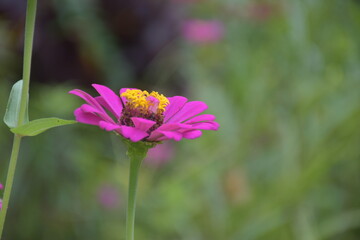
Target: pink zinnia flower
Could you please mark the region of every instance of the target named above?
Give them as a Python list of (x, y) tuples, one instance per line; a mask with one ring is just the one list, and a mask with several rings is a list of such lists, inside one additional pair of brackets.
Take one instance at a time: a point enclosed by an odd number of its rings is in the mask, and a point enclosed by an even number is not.
[(189, 102), (185, 97), (177, 96), (167, 98), (163, 95), (156, 92), (149, 93), (138, 89), (122, 88), (118, 96), (112, 90), (103, 85), (93, 84), (92, 86), (96, 89), (100, 96), (94, 98), (82, 90), (76, 89), (69, 92), (80, 97), (87, 102), (77, 109), (74, 113), (77, 121), (86, 124), (96, 125), (107, 131), (113, 131), (134, 142), (142, 141), (155, 142), (171, 139), (178, 141), (183, 138), (192, 139), (200, 137), (202, 133), (200, 130), (218, 130), (219, 124), (215, 121), (215, 116), (208, 114), (198, 115), (207, 109), (207, 105), (203, 102), (199, 101), (193, 101)]
[(224, 33), (224, 29), (223, 25), (220, 21), (214, 20), (188, 20), (183, 24), (182, 31), (185, 38), (189, 41), (196, 43), (212, 43), (217, 42), (223, 38)]

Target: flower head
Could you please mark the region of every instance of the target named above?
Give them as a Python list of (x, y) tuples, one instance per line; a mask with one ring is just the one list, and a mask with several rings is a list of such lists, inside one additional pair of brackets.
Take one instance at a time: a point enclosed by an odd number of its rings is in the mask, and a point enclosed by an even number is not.
[(119, 95), (115, 94), (112, 90), (103, 85), (93, 84), (92, 86), (96, 89), (100, 96), (94, 98), (82, 90), (76, 89), (69, 92), (80, 97), (87, 102), (75, 110), (74, 114), (78, 122), (87, 124), (96, 125), (107, 131), (113, 131), (134, 142), (142, 141), (151, 142), (157, 142), (170, 139), (178, 141), (183, 138), (192, 139), (200, 137), (202, 133), (200, 130), (218, 130), (219, 124), (215, 121), (215, 116), (208, 114), (197, 115), (207, 109), (207, 105), (199, 101), (193, 101), (189, 102), (185, 97), (177, 96), (167, 98), (163, 95), (156, 92), (149, 92), (136, 89), (125, 88), (121, 89)]

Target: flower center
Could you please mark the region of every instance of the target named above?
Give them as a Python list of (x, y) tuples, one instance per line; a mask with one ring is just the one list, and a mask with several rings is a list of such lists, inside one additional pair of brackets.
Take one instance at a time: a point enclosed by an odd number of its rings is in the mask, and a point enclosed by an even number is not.
[(162, 125), (164, 118), (163, 114), (167, 105), (169, 104), (169, 100), (165, 96), (154, 91), (150, 93), (149, 92), (136, 89), (129, 89), (120, 95), (127, 100), (126, 104), (122, 111), (122, 115), (119, 121), (121, 124), (129, 126), (134, 126), (132, 120), (131, 122), (131, 117), (139, 117), (155, 121), (157, 123), (148, 131), (150, 132)]

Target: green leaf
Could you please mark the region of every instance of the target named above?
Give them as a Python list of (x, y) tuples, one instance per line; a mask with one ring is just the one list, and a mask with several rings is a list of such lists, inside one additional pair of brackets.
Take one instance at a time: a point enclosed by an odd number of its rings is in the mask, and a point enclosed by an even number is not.
[[(20, 108), (21, 100), (21, 96), (23, 84), (23, 80), (19, 80), (13, 85), (8, 101), (5, 114), (4, 119), (3, 119), (5, 123), (9, 128), (13, 128), (17, 126), (18, 125)], [(28, 108), (27, 106), (26, 110), (24, 123), (28, 123), (29, 121), (28, 112)]]
[(41, 118), (43, 119), (39, 119), (28, 122), (28, 123), (15, 128), (12, 128), (11, 131), (16, 134), (18, 134), (24, 136), (34, 136), (39, 134), (49, 129), (60, 126), (72, 124), (77, 123), (76, 121), (72, 120), (67, 120), (56, 118)]

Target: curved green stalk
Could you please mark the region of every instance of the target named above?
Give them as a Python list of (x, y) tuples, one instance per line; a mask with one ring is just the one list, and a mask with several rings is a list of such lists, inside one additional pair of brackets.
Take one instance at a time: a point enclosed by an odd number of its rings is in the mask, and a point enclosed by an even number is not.
[(134, 240), (134, 231), (135, 217), (136, 201), (136, 197), (138, 177), (140, 167), (143, 160), (146, 156), (148, 149), (154, 146), (153, 144), (142, 143), (142, 142), (137, 143), (133, 143), (129, 141), (126, 141), (128, 148), (127, 154), (130, 160), (129, 182), (128, 195), (128, 202), (126, 220), (126, 240)]
[[(23, 125), (26, 115), (26, 111), (28, 103), (29, 87), (30, 81), (31, 61), (33, 44), (33, 40), (35, 25), (36, 10), (37, 4), (37, 0), (28, 0), (27, 7), (25, 29), (24, 51), (23, 68), (23, 84), (22, 89), (20, 106), (19, 115), (17, 126)], [(12, 188), (16, 167), (21, 141), (21, 136), (14, 133), (14, 138), (11, 155), (5, 187), (3, 199), (3, 206), (0, 212), (0, 239), (1, 239), (6, 216), (7, 211)]]

